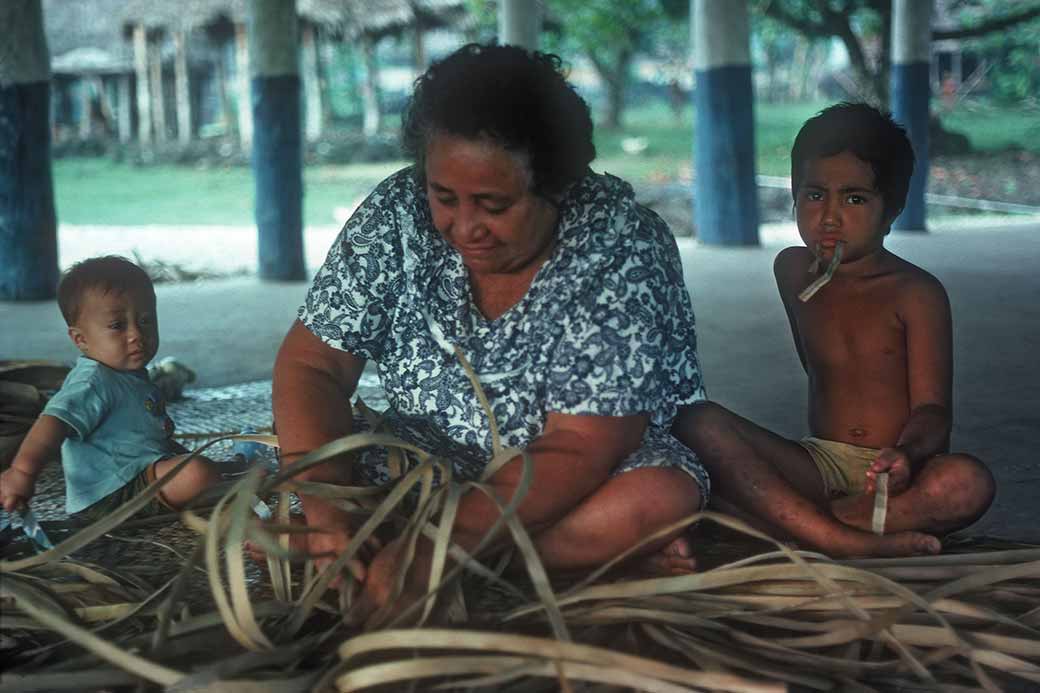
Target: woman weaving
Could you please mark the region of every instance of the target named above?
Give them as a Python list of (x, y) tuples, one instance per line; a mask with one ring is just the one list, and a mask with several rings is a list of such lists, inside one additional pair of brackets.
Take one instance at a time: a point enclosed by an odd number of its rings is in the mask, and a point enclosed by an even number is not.
[[(562, 76), (559, 58), (514, 47), (468, 45), (434, 64), (420, 77), (404, 117), (403, 146), (415, 164), (385, 179), (354, 213), (335, 242), (279, 352), (274, 371), (274, 411), (285, 463), (360, 428), (348, 404), (367, 361), (374, 359), (390, 405), (384, 420), (392, 433), (453, 462), (457, 477), (476, 480), (492, 455), (490, 424), (454, 351), (458, 347), (472, 365), (490, 401), (504, 445), (526, 449), (533, 463), (533, 482), (517, 511), (550, 573), (600, 565), (656, 531), (701, 508), (708, 499), (708, 478), (693, 453), (668, 433), (678, 407), (705, 398), (695, 352), (694, 319), (673, 237), (660, 217), (636, 203), (630, 185), (588, 169), (595, 153), (588, 107)], [(324, 531), (308, 534), (309, 550), (324, 565), (347, 547), (351, 531), (345, 514), (317, 497), (302, 498), (308, 525)], [(370, 449), (356, 458), (330, 461), (301, 475), (311, 480), (354, 485), (387, 483), (386, 451)], [(400, 545), (393, 541), (349, 568), (364, 585), (362, 600), (375, 607), (389, 599)], [(497, 507), (481, 493), (463, 495), (451, 541), (470, 550), (498, 517)], [(694, 569), (688, 541), (678, 533), (646, 548), (644, 557), (658, 573), (685, 572)], [(521, 479), (521, 459), (516, 457), (488, 480), (505, 504)], [(408, 584), (422, 593), (431, 545), (420, 539)]]

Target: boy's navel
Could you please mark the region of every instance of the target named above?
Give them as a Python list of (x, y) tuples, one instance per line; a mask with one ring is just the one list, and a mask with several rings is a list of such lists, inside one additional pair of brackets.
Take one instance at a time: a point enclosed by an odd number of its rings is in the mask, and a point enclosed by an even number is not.
[(867, 436), (868, 432), (867, 430), (860, 428), (853, 428), (849, 430), (850, 436), (854, 438), (862, 438)]

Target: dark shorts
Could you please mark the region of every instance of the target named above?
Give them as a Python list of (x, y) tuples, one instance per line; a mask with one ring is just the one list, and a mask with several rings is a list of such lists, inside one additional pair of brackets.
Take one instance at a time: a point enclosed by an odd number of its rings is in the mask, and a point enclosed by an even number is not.
[[(156, 480), (156, 463), (151, 464), (125, 485), (86, 508), (70, 515), (70, 519), (85, 525), (94, 523), (117, 510), (140, 494), (152, 483)], [(172, 507), (167, 504), (160, 493), (155, 496), (140, 510), (134, 514), (134, 518), (150, 517), (174, 511)]]

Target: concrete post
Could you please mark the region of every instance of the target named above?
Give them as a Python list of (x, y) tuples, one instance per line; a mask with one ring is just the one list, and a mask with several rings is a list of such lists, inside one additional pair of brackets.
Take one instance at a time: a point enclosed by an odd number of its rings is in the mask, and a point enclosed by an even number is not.
[(88, 139), (92, 133), (92, 124), (93, 88), (89, 79), (85, 76), (81, 76), (76, 82), (75, 86), (78, 90), (79, 100), (79, 120), (78, 127), (79, 137), (82, 141)]
[(151, 142), (151, 99), (149, 93), (148, 60), (148, 45), (145, 26), (139, 24), (134, 26), (133, 33), (133, 41), (136, 81), (136, 100), (138, 116), (138, 138), (142, 147), (148, 147)]
[(41, 300), (54, 298), (58, 280), (57, 227), (52, 179), (49, 123), (51, 75), (40, 0), (0, 3), (0, 21), (5, 37), (0, 44), (0, 300)]
[(892, 225), (892, 229), (926, 231), (926, 212), (924, 199), (927, 183), (929, 163), (928, 142), (930, 88), (931, 29), (932, 4), (931, 0), (894, 0), (892, 18), (891, 104), (894, 119), (905, 127), (914, 149), (916, 161), (904, 210)]
[(152, 102), (151, 111), (154, 127), (154, 140), (161, 145), (167, 141), (167, 137), (165, 113), (165, 99), (162, 70), (162, 36), (155, 36), (153, 40), (149, 42), (148, 58), (149, 78), (151, 85), (150, 91)]
[(360, 41), (365, 75), (361, 85), (363, 112), (363, 133), (366, 137), (376, 135), (380, 129), (381, 117), (379, 102), (379, 92), (378, 63), (376, 57), (376, 41), (370, 34), (361, 34)]
[(692, 8), (695, 75), (694, 217), (698, 241), (713, 245), (757, 245), (759, 219), (755, 161), (753, 105), (749, 44), (750, 40), (749, 18), (746, 0), (723, 2), (715, 0), (692, 0)]
[(126, 74), (118, 75), (118, 105), (117, 110), (119, 141), (124, 144), (130, 141), (132, 134), (132, 127), (131, 80), (130, 76)]
[(240, 146), (244, 149), (251, 145), (253, 137), (253, 125), (250, 90), (250, 51), (246, 24), (235, 24), (235, 85), (238, 132)]
[(301, 74), (305, 97), (305, 130), (307, 142), (317, 141), (322, 136), (323, 122), (322, 91), (321, 87), (319, 66), (320, 56), (317, 33), (317, 29), (311, 22), (300, 25), (302, 63), (301, 68)]
[(249, 26), (252, 111), (254, 123), (253, 162), (256, 196), (255, 209), (259, 238), (259, 274), (262, 279), (291, 281), (306, 279), (303, 248), (302, 219), (303, 184), (302, 179), (302, 139), (300, 106), (301, 88), (298, 63), (298, 23), (294, 1), (276, 0), (250, 0)]
[(529, 50), (537, 50), (539, 46), (539, 38), (542, 21), (542, 9), (540, 0), (501, 0), (499, 7), (498, 22), (498, 29), (499, 43), (503, 45), (514, 45), (521, 46)]
[(192, 141), (192, 131), (191, 127), (192, 113), (189, 83), (190, 77), (187, 56), (187, 35), (182, 29), (173, 33), (175, 52), (175, 59), (174, 64), (178, 139), (179, 145), (186, 146)]

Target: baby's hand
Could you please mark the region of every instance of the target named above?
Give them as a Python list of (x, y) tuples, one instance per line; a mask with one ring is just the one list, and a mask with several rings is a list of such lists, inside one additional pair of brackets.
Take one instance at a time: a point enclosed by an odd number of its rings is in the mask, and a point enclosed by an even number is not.
[(12, 512), (27, 505), (34, 494), (36, 476), (26, 472), (12, 465), (9, 469), (0, 474), (0, 502), (6, 512)]
[(891, 495), (897, 495), (903, 492), (909, 486), (911, 466), (909, 458), (905, 452), (898, 448), (882, 448), (866, 473), (866, 493), (870, 494), (875, 492), (877, 475), (881, 473), (888, 473), (888, 490)]

